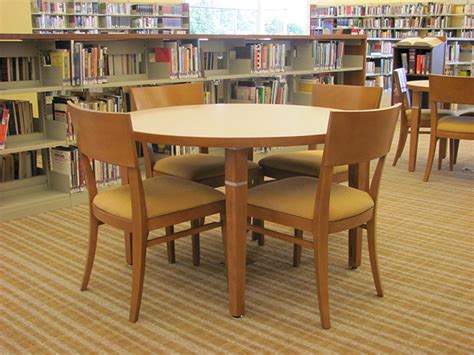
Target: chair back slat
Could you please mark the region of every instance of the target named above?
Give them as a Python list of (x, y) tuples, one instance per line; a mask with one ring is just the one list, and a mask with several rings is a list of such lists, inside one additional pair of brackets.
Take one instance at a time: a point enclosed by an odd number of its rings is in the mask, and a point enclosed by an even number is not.
[(395, 86), (395, 91), (399, 93), (400, 97), (400, 100), (403, 104), (405, 109), (410, 109), (411, 105), (410, 97), (408, 88), (407, 83), (406, 69), (402, 67), (403, 68), (400, 68), (394, 69), (393, 74), (393, 78)]
[(397, 104), (391, 107), (374, 110), (358, 111), (331, 111), (328, 127), (322, 164), (325, 166), (330, 166), (361, 163), (370, 161), (384, 156), (389, 152), (401, 104)]
[(191, 83), (187, 84), (183, 84), (145, 87), (136, 87), (131, 89), (131, 94), (132, 110), (141, 110), (172, 106), (192, 105), (204, 103), (204, 91), (202, 83)]
[(445, 103), (453, 103), (473, 105), (474, 103), (474, 77), (461, 77), (437, 75), (429, 75), (430, 101)]
[(131, 120), (129, 114), (101, 112), (83, 109), (71, 103), (68, 103), (68, 111), (71, 117), (76, 134), (79, 150), (89, 158), (125, 167), (134, 168), (138, 167), (137, 155), (133, 141)]
[(369, 87), (350, 85), (338, 85), (314, 84), (312, 92), (312, 106), (324, 107), (329, 108), (345, 110), (362, 110), (379, 108), (383, 89), (380, 87)]

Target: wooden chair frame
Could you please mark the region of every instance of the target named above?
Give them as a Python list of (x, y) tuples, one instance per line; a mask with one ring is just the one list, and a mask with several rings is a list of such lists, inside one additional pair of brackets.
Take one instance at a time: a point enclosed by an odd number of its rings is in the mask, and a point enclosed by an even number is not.
[[(68, 111), (71, 116), (76, 131), (82, 167), (85, 173), (89, 200), (90, 214), (90, 228), (88, 252), (84, 274), (81, 287), (82, 292), (87, 289), (91, 274), (96, 250), (99, 225), (107, 224), (122, 230), (131, 236), (133, 256), (131, 301), (129, 319), (132, 323), (137, 321), (139, 313), (143, 288), (146, 256), (146, 248), (154, 245), (173, 241), (179, 238), (209, 230), (223, 225), (225, 213), (225, 200), (153, 218), (148, 218), (142, 180), (133, 138), (130, 115), (121, 113), (106, 113), (81, 109), (69, 102)], [(125, 169), (130, 187), (130, 195), (132, 210), (132, 219), (128, 220), (111, 214), (94, 206), (93, 201), (98, 193), (95, 177), (90, 164), (90, 159), (95, 159), (118, 165)], [(216, 213), (220, 213), (222, 222), (214, 222), (188, 229), (175, 233), (168, 232), (165, 236), (148, 240), (149, 231), (191, 220), (197, 220)]]
[(450, 104), (454, 103), (463, 104), (474, 105), (474, 78), (470, 77), (458, 77), (438, 75), (429, 75), (430, 88), (431, 124), (430, 144), (425, 173), (422, 181), (428, 182), (430, 176), (436, 148), (437, 141), (440, 140), (440, 150), (448, 138), (450, 142), (450, 170), (452, 170), (455, 162), (459, 145), (459, 140), (463, 139), (470, 140), (474, 140), (474, 134), (462, 132), (442, 131), (438, 129), (438, 104)]
[[(203, 84), (199, 82), (181, 84), (131, 88), (131, 102), (133, 111), (151, 109), (161, 107), (192, 105), (204, 104), (204, 93)], [(152, 170), (156, 160), (151, 143), (142, 142), (144, 156), (146, 177), (148, 178), (165, 174)], [(225, 185), (225, 173), (219, 176), (202, 179), (198, 179), (193, 181), (212, 187), (220, 187)], [(197, 267), (200, 263), (200, 241), (199, 234), (192, 235), (192, 241), (193, 263)], [(261, 169), (254, 171), (249, 171), (249, 181), (251, 186), (258, 184), (263, 182), (263, 175)], [(172, 241), (167, 244), (168, 250), (168, 260), (171, 264), (175, 262), (175, 245)], [(199, 147), (199, 153), (208, 154), (210, 150), (206, 147)], [(192, 220), (191, 225), (196, 227), (205, 221)], [(248, 159), (253, 161), (253, 151), (249, 149)], [(263, 245), (264, 241), (263, 237), (259, 236), (254, 237), (259, 240), (259, 244)], [(173, 231), (173, 226), (168, 226), (169, 233)], [(126, 243), (126, 248), (129, 248), (129, 243)], [(167, 157), (166, 159), (173, 157)]]
[[(328, 281), (328, 234), (359, 227), (367, 230), (371, 268), (378, 297), (382, 297), (383, 293), (376, 253), (376, 223), (378, 194), (384, 163), (392, 141), (395, 127), (399, 112), (400, 104), (391, 107), (376, 110), (344, 112), (331, 112), (320, 175), (315, 181), (317, 191), (314, 207), (314, 214), (312, 220), (248, 204), (248, 216), (292, 227), (297, 231), (309, 231), (313, 236), (313, 240), (302, 239), (303, 233), (299, 232), (292, 236), (257, 225), (249, 225), (249, 229), (255, 232), (271, 236), (304, 247), (313, 248), (315, 260), (315, 272), (321, 322), (324, 329), (330, 329)], [(367, 164), (372, 160), (378, 160), (368, 191), (374, 202), (374, 207), (363, 213), (343, 220), (329, 222), (329, 205), (334, 166), (345, 164), (353, 165)]]

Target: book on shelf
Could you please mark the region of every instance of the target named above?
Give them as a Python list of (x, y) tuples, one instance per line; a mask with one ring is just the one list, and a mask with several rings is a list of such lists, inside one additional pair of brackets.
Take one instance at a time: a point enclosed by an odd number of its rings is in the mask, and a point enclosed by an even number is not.
[(8, 122), (7, 135), (17, 135), (34, 133), (35, 131), (34, 125), (33, 110), (32, 105), (29, 101), (23, 100), (0, 100), (0, 108), (4, 109), (8, 111), (10, 116)]
[(236, 81), (231, 84), (231, 100), (235, 100), (242, 103), (269, 104), (284, 104), (287, 102), (288, 92), (288, 86), (286, 80), (281, 78), (277, 79), (266, 79), (256, 80)]
[(285, 68), (286, 54), (286, 43), (255, 43), (253, 44), (248, 44), (245, 46), (241, 46), (235, 47), (236, 59), (249, 59), (251, 66), (251, 73), (270, 72), (283, 72)]
[(37, 75), (36, 70), (35, 61), (33, 57), (2, 57), (0, 60), (0, 81), (3, 82), (22, 81), (33, 80), (37, 80)]
[(303, 92), (312, 93), (312, 91), (314, 84), (335, 84), (335, 76), (333, 75), (322, 75), (318, 74), (320, 75), (310, 76), (304, 76), (299, 79), (296, 84), (296, 88), (295, 88), (297, 92)]
[(163, 42), (163, 47), (154, 49), (153, 52), (149, 53), (149, 62), (156, 63), (167, 63), (168, 65), (169, 76), (171, 79), (180, 78), (197, 78), (201, 76), (201, 61), (200, 50), (198, 46), (192, 43), (179, 43), (176, 41)]
[(8, 126), (9, 118), (10, 114), (8, 109), (0, 107), (0, 150), (5, 148), (6, 142), (6, 138), (8, 130)]
[(342, 68), (342, 58), (344, 54), (344, 41), (325, 41), (323, 42), (315, 40), (313, 43), (312, 51), (313, 59), (313, 68), (316, 70), (323, 70), (338, 69)]
[(444, 43), (444, 41), (436, 37), (423, 37), (425, 38), (417, 37), (408, 37), (396, 43), (397, 46), (411, 46), (424, 47), (431, 48), (443, 43)]
[(25, 179), (42, 174), (42, 170), (39, 166), (38, 161), (39, 156), (38, 152), (34, 150), (35, 151), (28, 151), (12, 154), (8, 154), (0, 156), (0, 182)]

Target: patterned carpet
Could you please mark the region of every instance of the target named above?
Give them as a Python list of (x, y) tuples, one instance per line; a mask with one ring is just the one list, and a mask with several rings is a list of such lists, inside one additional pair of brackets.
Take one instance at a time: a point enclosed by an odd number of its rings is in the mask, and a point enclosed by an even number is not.
[(434, 170), (429, 184), (421, 181), (428, 137), (423, 137), (417, 172), (407, 173), (406, 152), (396, 168), (387, 164), (382, 183), (379, 216), (379, 253), (385, 292), (385, 298), (376, 297), (364, 243), (363, 264), (357, 271), (347, 269), (347, 239), (345, 233), (331, 236), (329, 278), (332, 328), (326, 332), (320, 328), (311, 251), (304, 251), (301, 268), (291, 267), (291, 245), (267, 238), (265, 247), (258, 247), (255, 242), (248, 241), (246, 317), (234, 320), (228, 313), (221, 238), (217, 230), (205, 233), (202, 238), (202, 262), (200, 267), (192, 267), (190, 239), (177, 241), (177, 264), (167, 264), (165, 246), (149, 248), (141, 314), (138, 323), (132, 325), (128, 320), (131, 269), (125, 264), (121, 232), (106, 227), (101, 230), (95, 267), (88, 292), (79, 291), (87, 241), (87, 208), (83, 206), (39, 215), (0, 224), (0, 281), (0, 353), (71, 353), (75, 352), (128, 353), (223, 353), (228, 352), (251, 353), (369, 352), (406, 353), (474, 353), (474, 172), (462, 168), (474, 164), (474, 144), (461, 142), (459, 161), (454, 172)]

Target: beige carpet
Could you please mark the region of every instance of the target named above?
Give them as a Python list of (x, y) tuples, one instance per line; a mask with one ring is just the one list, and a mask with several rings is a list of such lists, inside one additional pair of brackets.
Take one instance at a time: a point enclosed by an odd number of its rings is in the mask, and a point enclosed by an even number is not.
[(347, 270), (347, 241), (345, 233), (333, 236), (330, 241), (330, 296), (332, 328), (327, 331), (321, 330), (316, 298), (311, 251), (305, 251), (300, 269), (291, 267), (291, 245), (268, 239), (263, 248), (248, 240), (249, 265), (247, 271), (246, 316), (240, 320), (229, 317), (221, 240), (217, 231), (204, 234), (202, 240), (202, 266), (192, 267), (190, 239), (177, 242), (177, 264), (167, 264), (165, 246), (149, 249), (141, 314), (138, 324), (128, 323), (130, 280), (130, 268), (125, 264), (121, 233), (110, 228), (102, 228), (95, 267), (88, 292), (79, 291), (87, 241), (87, 207), (56, 211), (0, 224), (0, 302), (0, 353), (64, 353), (79, 352), (126, 353), (171, 352), (184, 353), (265, 352), (288, 353), (336, 352), (439, 353), (474, 353), (474, 337), (474, 172), (462, 169), (466, 166), (474, 167), (474, 144), (462, 141), (459, 160), (454, 172), (434, 170), (429, 184), (421, 182), (427, 143), (423, 136), (417, 173), (407, 173), (406, 154), (395, 168), (388, 164), (385, 171), (381, 192), (379, 227), (379, 249), (385, 298), (376, 297), (364, 244), (363, 265), (357, 270)]

